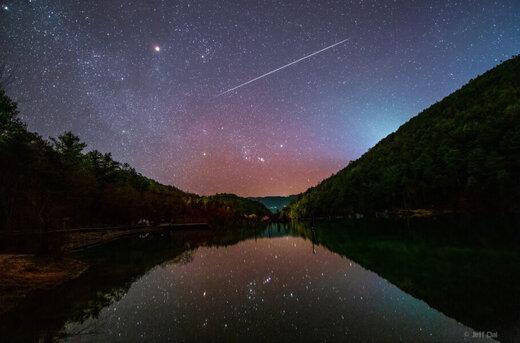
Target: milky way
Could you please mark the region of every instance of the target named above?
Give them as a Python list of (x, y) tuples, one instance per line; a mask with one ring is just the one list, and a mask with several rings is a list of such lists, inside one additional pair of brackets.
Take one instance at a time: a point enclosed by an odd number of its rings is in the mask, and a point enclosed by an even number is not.
[[(31, 129), (47, 138), (72, 129), (93, 149), (112, 153), (116, 160), (129, 163), (145, 175), (188, 191), (199, 193), (231, 192), (243, 195), (291, 194), (300, 192), (337, 171), (421, 110), (444, 97), (471, 79), (520, 51), (520, 1), (448, 1), (444, 2), (396, 1), (179, 1), (91, 1), (0, 0), (0, 48), (9, 67), (15, 69), (15, 80), (6, 90), (19, 104), (22, 117)], [(248, 85), (232, 96), (214, 97), (225, 90), (345, 38), (350, 37), (349, 42)]]

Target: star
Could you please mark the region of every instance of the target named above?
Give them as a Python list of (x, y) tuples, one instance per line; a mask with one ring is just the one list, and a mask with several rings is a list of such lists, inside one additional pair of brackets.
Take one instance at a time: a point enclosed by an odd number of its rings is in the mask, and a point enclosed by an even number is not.
[[(0, 65), (16, 66), (16, 80), (9, 85), (8, 95), (20, 100), (19, 108), (29, 127), (44, 137), (55, 137), (70, 129), (92, 149), (111, 153), (116, 161), (126, 162), (147, 177), (198, 194), (233, 193), (243, 196), (254, 196), (299, 193), (339, 170), (420, 111), (462, 85), (471, 77), (482, 73), (518, 51), (519, 23), (515, 16), (520, 10), (520, 1), (484, 2), (474, 11), (470, 0), (450, 1), (449, 11), (440, 4), (423, 5), (367, 6), (362, 2), (328, 1), (326, 7), (311, 1), (279, 6), (280, 1), (268, 0), (253, 11), (246, 1), (227, 7), (224, 0), (216, 0), (210, 7), (197, 2), (184, 6), (169, 1), (154, 1), (162, 6), (107, 6), (105, 1), (80, 2), (70, 0), (65, 7), (57, 2), (0, 0), (0, 19), (2, 46), (12, 47)], [(346, 38), (350, 40), (302, 60), (298, 60)], [(245, 86), (215, 98), (216, 94), (246, 82)], [(255, 19), (265, 17), (269, 8), (279, 9), (269, 15), (270, 23)], [(298, 7), (298, 18), (287, 22)], [(277, 71), (291, 61), (299, 61)], [(401, 15), (411, 20), (399, 21)], [(247, 81), (268, 74), (252, 82)]]

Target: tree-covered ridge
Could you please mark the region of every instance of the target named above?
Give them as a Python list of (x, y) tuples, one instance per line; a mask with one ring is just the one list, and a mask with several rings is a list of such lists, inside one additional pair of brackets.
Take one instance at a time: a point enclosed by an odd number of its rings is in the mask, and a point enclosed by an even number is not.
[(247, 213), (247, 219), (261, 219), (262, 217), (269, 216), (270, 212), (264, 205), (259, 202), (246, 198), (240, 197), (234, 194), (221, 193), (215, 195), (203, 197), (202, 202), (206, 208), (212, 209), (216, 209), (217, 213), (222, 217), (226, 217), (231, 211), (237, 211), (240, 213)]
[(76, 136), (70, 132), (66, 132), (58, 137), (46, 140), (36, 133), (28, 131), (25, 124), (19, 119), (16, 105), (0, 88), (0, 230), (41, 230), (68, 228), (84, 226), (136, 224), (143, 221), (156, 223), (186, 221), (201, 219), (208, 221), (233, 221), (248, 220), (252, 217), (261, 218), (270, 212), (262, 205), (247, 199), (229, 195), (204, 197), (184, 192), (172, 186), (163, 185), (138, 173), (129, 165), (114, 161), (110, 153), (102, 153), (96, 150), (85, 152), (86, 145)]
[(276, 196), (254, 197), (249, 197), (249, 199), (259, 202), (266, 206), (272, 213), (278, 213), (286, 207), (290, 202), (296, 198), (296, 195), (290, 195), (288, 196)]
[(356, 212), (370, 212), (383, 210), (424, 208), (463, 211), (520, 211), (520, 56), (516, 56), (475, 79), (434, 105), (420, 113), (382, 140), (361, 157), (334, 175), (300, 195), (289, 207), (286, 213), (293, 218), (330, 215), (344, 215)]

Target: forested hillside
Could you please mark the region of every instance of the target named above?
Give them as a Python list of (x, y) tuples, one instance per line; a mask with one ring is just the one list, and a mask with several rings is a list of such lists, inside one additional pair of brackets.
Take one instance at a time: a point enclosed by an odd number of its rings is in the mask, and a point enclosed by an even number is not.
[(520, 210), (520, 57), (516, 56), (471, 81), (460, 89), (411, 119), (341, 171), (300, 195), (289, 207), (286, 212), (292, 218), (333, 215), (345, 215), (356, 212), (365, 213), (384, 210), (421, 208), (462, 211), (516, 212)]
[(288, 205), (291, 201), (295, 199), (296, 195), (291, 195), (287, 196), (277, 196), (255, 197), (250, 197), (249, 199), (259, 202), (266, 206), (272, 213), (277, 213), (279, 212)]
[(113, 160), (110, 153), (104, 153), (94, 150), (85, 152), (86, 145), (74, 134), (67, 132), (54, 139), (46, 140), (36, 133), (29, 132), (19, 118), (16, 104), (0, 88), (0, 230), (43, 230), (69, 228), (84, 226), (136, 224), (144, 219), (153, 223), (185, 221), (200, 219), (230, 222), (260, 218), (270, 213), (263, 205), (247, 199), (228, 195), (224, 196), (220, 195), (204, 197), (184, 192), (172, 186), (163, 185), (138, 173), (130, 166)]

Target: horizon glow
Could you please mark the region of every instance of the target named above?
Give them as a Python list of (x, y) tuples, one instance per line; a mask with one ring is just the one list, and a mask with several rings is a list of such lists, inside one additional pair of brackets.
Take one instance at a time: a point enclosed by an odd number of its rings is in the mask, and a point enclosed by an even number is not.
[[(465, 0), (428, 4), (399, 1), (392, 3), (337, 1), (308, 3), (277, 1), (250, 3), (222, 1), (182, 1), (178, 3), (156, 0), (138, 3), (119, 1), (6, 1), (0, 14), (0, 42), (7, 66), (16, 72), (6, 93), (19, 103), (20, 114), (29, 129), (49, 138), (70, 129), (88, 144), (88, 148), (112, 153), (115, 160), (129, 163), (144, 175), (186, 191), (200, 194), (233, 193), (243, 196), (285, 195), (300, 193), (341, 169), (414, 115), (494, 66), (520, 52), (520, 1), (508, 1), (481, 3)], [(213, 97), (226, 89), (305, 56), (349, 36), (349, 41), (248, 85), (230, 96)]]

